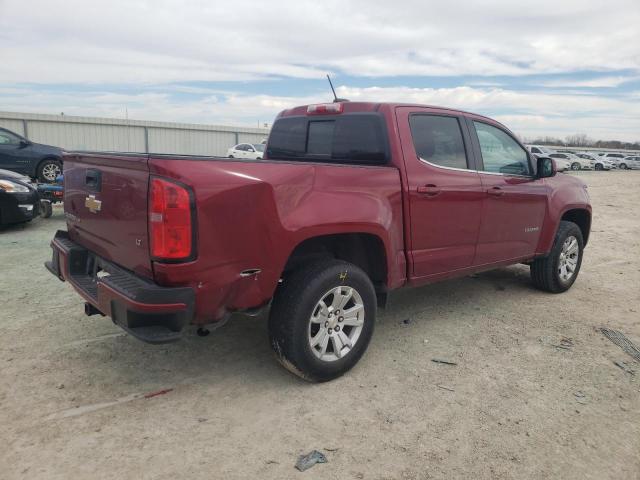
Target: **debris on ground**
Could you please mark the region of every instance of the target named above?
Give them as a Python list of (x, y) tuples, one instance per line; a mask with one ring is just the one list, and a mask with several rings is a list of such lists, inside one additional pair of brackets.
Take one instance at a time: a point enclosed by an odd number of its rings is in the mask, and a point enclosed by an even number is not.
[(632, 375), (635, 375), (636, 371), (633, 369), (629, 367), (629, 366), (626, 362), (618, 361), (614, 361), (613, 363), (624, 371)]
[(168, 388), (170, 389), (165, 389), (154, 392), (151, 392), (144, 395), (145, 400), (146, 399), (149, 399), (154, 397), (156, 396), (163, 395), (172, 391), (173, 391), (173, 388)]
[(442, 385), (435, 385), (439, 388), (453, 392), (456, 391), (453, 388)]
[(327, 463), (327, 460), (324, 454), (316, 450), (312, 450), (309, 454), (300, 456), (295, 464), (295, 468), (302, 472), (312, 467), (317, 463)]
[(404, 319), (399, 323), (403, 325), (408, 325), (412, 323), (412, 320), (409, 318), (405, 318), (407, 319)]
[(553, 345), (554, 347), (562, 349), (567, 349), (567, 350), (571, 349), (574, 345), (573, 341), (571, 338), (567, 337), (562, 337), (560, 340), (559, 344)]
[(587, 403), (587, 399), (585, 394), (583, 392), (579, 391), (574, 393), (574, 397), (575, 397), (577, 402), (581, 404), (585, 404)]
[(599, 330), (602, 334), (619, 347), (629, 355), (637, 361), (640, 362), (640, 348), (632, 342), (621, 332), (603, 327), (599, 328)]
[(437, 363), (449, 365), (457, 365), (457, 363), (455, 362), (450, 361), (436, 358), (432, 358), (431, 361), (435, 363)]

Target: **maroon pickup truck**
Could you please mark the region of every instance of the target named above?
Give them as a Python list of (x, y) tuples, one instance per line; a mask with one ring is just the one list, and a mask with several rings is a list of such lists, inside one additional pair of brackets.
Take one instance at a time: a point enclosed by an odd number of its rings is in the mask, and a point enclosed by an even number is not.
[(263, 161), (152, 154), (67, 154), (64, 161), (66, 231), (58, 231), (52, 242), (53, 257), (46, 267), (59, 279), (68, 281), (85, 300), (85, 313), (109, 315), (118, 326), (140, 339), (154, 344), (178, 340), (188, 325), (197, 325), (200, 333), (225, 321), (233, 312), (255, 314), (268, 306), (270, 341), (282, 365), (309, 381), (327, 381), (344, 373), (358, 361), (368, 346), (374, 327), (377, 307), (385, 304), (389, 291), (405, 286), (415, 286), (517, 263), (529, 263), (534, 286), (550, 292), (564, 292), (576, 281), (590, 229), (591, 206), (584, 182), (572, 176), (557, 173), (552, 158), (533, 158), (506, 127), (486, 117), (450, 109), (417, 105), (340, 102), (296, 107), (280, 113), (272, 127)]

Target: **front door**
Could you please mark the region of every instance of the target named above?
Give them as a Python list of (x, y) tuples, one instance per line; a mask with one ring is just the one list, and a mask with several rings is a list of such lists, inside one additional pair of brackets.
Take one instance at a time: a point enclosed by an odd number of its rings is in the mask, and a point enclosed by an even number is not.
[(22, 139), (16, 135), (4, 130), (0, 130), (0, 168), (22, 173), (29, 173), (29, 159), (26, 153), (28, 150), (25, 146), (20, 143)]
[(482, 217), (476, 255), (473, 265), (482, 265), (528, 257), (535, 253), (546, 211), (548, 189), (543, 180), (535, 177), (530, 156), (524, 148), (509, 133), (498, 126), (476, 120), (468, 120), (469, 127), (479, 163), (479, 174), (485, 194), (483, 202)]
[(424, 279), (472, 266), (479, 229), (483, 194), (480, 179), (475, 167), (468, 132), (463, 118), (447, 110), (415, 107), (397, 107), (397, 114), (404, 158), (408, 195), (410, 231), (408, 244), (411, 266), (410, 276), (412, 280)]

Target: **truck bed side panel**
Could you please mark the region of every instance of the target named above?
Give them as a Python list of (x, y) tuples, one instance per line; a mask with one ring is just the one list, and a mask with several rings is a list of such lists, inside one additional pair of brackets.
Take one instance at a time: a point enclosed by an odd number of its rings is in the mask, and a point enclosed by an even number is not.
[[(392, 167), (363, 167), (280, 161), (235, 161), (159, 158), (150, 158), (150, 174), (173, 178), (193, 187), (196, 199), (198, 224), (198, 259), (187, 264), (154, 264), (155, 281), (164, 286), (190, 285), (198, 289), (196, 312), (198, 323), (219, 319), (227, 309), (234, 310), (260, 306), (272, 297), (287, 260), (294, 248), (305, 239), (321, 235), (357, 232), (375, 234), (383, 241), (388, 269), (388, 285), (393, 288), (405, 282), (406, 266), (403, 245), (402, 204), (399, 170)], [(251, 277), (241, 277), (240, 273), (249, 269), (259, 269), (262, 273)]]

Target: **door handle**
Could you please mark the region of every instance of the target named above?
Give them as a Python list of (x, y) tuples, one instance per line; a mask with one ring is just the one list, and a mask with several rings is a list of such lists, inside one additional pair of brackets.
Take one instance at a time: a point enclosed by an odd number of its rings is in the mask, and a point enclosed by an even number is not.
[(424, 194), (430, 196), (434, 196), (440, 193), (441, 189), (435, 185), (431, 184), (427, 184), (429, 185), (419, 186), (417, 188), (417, 192), (421, 194)]
[(500, 187), (493, 187), (488, 189), (487, 188), (487, 193), (491, 195), (497, 196), (501, 196), (505, 193), (504, 192)]

